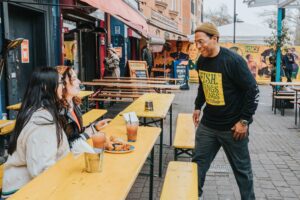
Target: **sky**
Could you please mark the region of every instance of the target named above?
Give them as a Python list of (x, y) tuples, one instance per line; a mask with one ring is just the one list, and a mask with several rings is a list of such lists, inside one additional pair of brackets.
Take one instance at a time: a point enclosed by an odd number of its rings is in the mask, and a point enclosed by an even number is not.
[[(236, 13), (238, 14), (237, 18), (247, 23), (254, 24), (262, 26), (266, 26), (263, 22), (263, 17), (259, 17), (259, 13), (275, 10), (276, 10), (276, 6), (253, 7), (255, 8), (250, 7), (249, 9), (247, 4), (243, 3), (243, 0), (236, 0)], [(204, 12), (210, 9), (213, 10), (217, 9), (221, 4), (223, 4), (227, 5), (228, 11), (229, 14), (233, 16), (234, 8), (234, 0), (203, 0), (203, 6)]]

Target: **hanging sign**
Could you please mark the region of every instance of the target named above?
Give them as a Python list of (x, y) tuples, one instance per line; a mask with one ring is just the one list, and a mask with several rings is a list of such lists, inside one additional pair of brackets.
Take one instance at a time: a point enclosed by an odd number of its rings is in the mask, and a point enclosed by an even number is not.
[(25, 38), (21, 44), (21, 62), (24, 63), (29, 63), (29, 40), (26, 39)]

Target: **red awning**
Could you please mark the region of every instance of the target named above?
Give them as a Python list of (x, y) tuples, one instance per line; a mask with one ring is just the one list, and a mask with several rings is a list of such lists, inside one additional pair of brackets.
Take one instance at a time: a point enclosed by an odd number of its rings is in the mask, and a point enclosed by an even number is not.
[(139, 31), (145, 36), (148, 34), (148, 26), (145, 18), (140, 14), (124, 2), (121, 0), (81, 0), (81, 1), (112, 15), (118, 19), (122, 21), (127, 25)]

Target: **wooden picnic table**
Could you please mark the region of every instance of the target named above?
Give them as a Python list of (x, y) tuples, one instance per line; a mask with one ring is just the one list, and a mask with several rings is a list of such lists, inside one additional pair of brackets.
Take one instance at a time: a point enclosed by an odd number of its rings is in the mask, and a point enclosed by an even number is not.
[(82, 99), (94, 93), (94, 91), (80, 91), (78, 97)]
[(0, 120), (0, 133), (1, 137), (3, 135), (5, 135), (13, 131), (15, 124), (15, 120)]
[(136, 79), (131, 80), (133, 79), (93, 79), (93, 82), (97, 82), (112, 83), (140, 83), (157, 84), (165, 84), (168, 82), (165, 80), (152, 80)]
[(270, 84), (272, 87), (277, 86), (300, 86), (300, 82), (270, 82)]
[(298, 112), (298, 101), (299, 97), (298, 99), (298, 93), (300, 90), (300, 88), (298, 87), (293, 87), (295, 88), (291, 88), (294, 92), (295, 90), (295, 101), (294, 99), (295, 105), (295, 125), (297, 125), (298, 119), (297, 120)]
[(97, 120), (101, 117), (105, 115), (107, 112), (107, 110), (103, 109), (93, 109), (91, 110), (86, 113), (82, 115), (83, 122), (83, 126), (85, 127), (89, 125)]
[[(83, 99), (88, 96), (94, 93), (94, 91), (80, 91), (78, 97), (82, 99)], [(16, 111), (20, 110), (21, 106), (21, 103), (16, 103), (18, 104), (11, 105), (6, 107), (6, 109), (10, 110), (14, 110)]]
[(184, 79), (180, 78), (176, 78), (162, 77), (153, 77), (145, 78), (129, 77), (118, 77), (120, 78), (112, 77), (104, 77), (104, 79), (121, 80), (147, 80), (162, 81), (174, 81), (176, 85), (177, 80), (178, 81), (182, 81)]
[[(61, 160), (34, 179), (27, 184), (12, 196), (9, 200), (17, 200), (60, 199), (69, 200), (94, 199), (117, 200), (125, 199), (142, 168), (149, 154), (151, 154), (151, 159), (153, 162), (154, 153), (153, 148), (161, 130), (156, 127), (139, 127), (137, 141), (134, 143), (130, 143), (135, 146), (135, 150), (133, 152), (125, 154), (113, 154), (105, 153), (103, 161), (103, 170), (99, 173), (87, 173), (84, 169), (84, 156), (82, 155), (77, 158), (75, 158), (70, 154)], [(107, 136), (113, 135), (122, 138), (126, 141), (126, 130), (124, 126), (112, 126), (108, 125), (104, 130)], [(153, 166), (150, 164), (150, 173), (152, 173), (150, 177), (150, 186), (149, 199), (152, 199), (153, 185)]]
[(21, 103), (16, 103), (18, 104), (11, 105), (6, 107), (6, 109), (11, 110), (20, 110), (21, 106)]
[[(100, 117), (107, 113), (107, 110), (103, 109), (93, 109), (89, 111), (89, 112), (82, 115), (83, 121), (83, 125), (84, 127), (87, 126), (96, 120)], [(4, 135), (9, 133), (12, 132), (15, 127), (15, 121), (17, 120), (0, 120), (0, 135)]]
[[(160, 146), (159, 167), (159, 175), (161, 178), (162, 174), (162, 166), (163, 144), (163, 134), (164, 120), (166, 117), (168, 113), (169, 110), (170, 112), (170, 147), (172, 144), (172, 103), (176, 95), (172, 94), (166, 94), (150, 93), (146, 93), (140, 97), (120, 113), (121, 115), (124, 113), (130, 112), (134, 112), (136, 113), (138, 117), (143, 119), (144, 120), (140, 122), (144, 125), (156, 124), (156, 122), (159, 122), (161, 130), (162, 131), (160, 137)], [(147, 101), (150, 100), (153, 102), (153, 111), (145, 111), (145, 101)], [(156, 119), (158, 120), (153, 120), (147, 123), (147, 119)]]
[(154, 84), (136, 83), (113, 83), (95, 82), (83, 82), (82, 84), (86, 85), (87, 86), (104, 88), (113, 88), (126, 89), (130, 88), (131, 89), (153, 89), (159, 93), (163, 92), (161, 91), (174, 90), (179, 90), (181, 86), (177, 85), (172, 85)]

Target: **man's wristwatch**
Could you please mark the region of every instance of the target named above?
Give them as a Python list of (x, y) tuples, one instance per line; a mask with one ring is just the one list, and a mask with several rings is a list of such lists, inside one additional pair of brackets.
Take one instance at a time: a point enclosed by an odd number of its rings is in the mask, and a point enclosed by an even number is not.
[(243, 126), (248, 126), (249, 122), (249, 121), (242, 119), (239, 121)]

